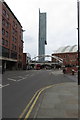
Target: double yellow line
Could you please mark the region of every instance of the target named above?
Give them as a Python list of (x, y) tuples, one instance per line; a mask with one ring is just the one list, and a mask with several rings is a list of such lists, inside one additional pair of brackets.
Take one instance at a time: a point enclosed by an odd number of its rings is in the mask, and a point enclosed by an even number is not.
[[(64, 83), (60, 83), (60, 84), (54, 84), (54, 85), (50, 85), (50, 86), (45, 87), (38, 90), (34, 95), (26, 107), (23, 111), (22, 114), (20, 115), (18, 120), (22, 119), (24, 117), (24, 120), (27, 120), (29, 117), (40, 95), (45, 90), (49, 88), (56, 86), (56, 85), (64, 84)], [(27, 110), (29, 111), (27, 112)], [(26, 114), (26, 112), (28, 113)], [(24, 115), (26, 116), (24, 117)], [(29, 107), (31, 107), (29, 108)], [(32, 104), (32, 105), (31, 104)], [(28, 110), (29, 109), (29, 110)], [(26, 115), (25, 114), (26, 114)]]

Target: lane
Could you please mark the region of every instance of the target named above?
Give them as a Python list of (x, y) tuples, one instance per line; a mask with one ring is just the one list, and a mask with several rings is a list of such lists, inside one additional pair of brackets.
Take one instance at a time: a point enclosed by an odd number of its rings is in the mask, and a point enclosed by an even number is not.
[[(15, 81), (11, 81), (7, 80), (7, 77), (6, 80), (10, 83), (7, 83), (11, 85), (8, 86), (3, 88), (2, 91), (2, 99), (3, 101), (2, 106), (3, 110), (2, 108), (3, 116), (5, 118), (18, 118), (26, 106), (29, 102), (32, 97), (35, 93), (35, 92), (41, 88), (46, 87), (46, 86), (58, 83), (66, 82), (70, 82), (73, 81), (69, 79), (66, 77), (62, 75), (64, 74), (59, 73), (56, 75), (54, 75), (58, 72), (55, 72), (55, 74), (50, 73), (55, 71), (46, 71), (43, 70), (39, 71), (29, 71), (27, 75), (27, 72), (23, 71), (22, 75), (21, 72), (17, 74), (16, 72), (16, 77), (21, 76), (21, 77), (26, 76), (28, 76), (25, 79), (18, 82), (16, 82), (22, 78), (19, 78), (19, 79)], [(10, 75), (11, 76), (7, 76), (10, 78), (14, 77)]]

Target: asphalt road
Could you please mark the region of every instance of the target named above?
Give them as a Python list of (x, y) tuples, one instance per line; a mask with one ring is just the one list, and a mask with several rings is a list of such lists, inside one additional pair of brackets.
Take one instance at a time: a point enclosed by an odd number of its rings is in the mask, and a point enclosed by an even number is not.
[(72, 80), (68, 78), (64, 75), (63, 76), (62, 71), (58, 70), (54, 71), (55, 70), (31, 70), (27, 71), (8, 71), (4, 73), (6, 74), (3, 74), (2, 81), (2, 86), (0, 86), (1, 89), (2, 87), (2, 114), (3, 118), (18, 118), (23, 111), (26, 106), (29, 102), (31, 98), (32, 98), (36, 91), (43, 87), (48, 86), (54, 84), (68, 82), (72, 82)]

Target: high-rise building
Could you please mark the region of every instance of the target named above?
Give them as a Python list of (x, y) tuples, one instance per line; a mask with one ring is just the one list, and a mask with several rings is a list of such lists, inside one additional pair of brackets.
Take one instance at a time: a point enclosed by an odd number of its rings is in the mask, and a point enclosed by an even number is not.
[[(38, 55), (40, 56), (45, 55), (45, 45), (47, 44), (46, 39), (46, 13), (40, 13), (40, 8), (39, 10), (39, 47), (38, 45), (39, 49), (38, 53), (39, 51)], [(39, 61), (42, 62), (45, 60), (43, 57), (39, 57)]]
[[(15, 69), (16, 66), (16, 70), (18, 68), (22, 68), (23, 52), (23, 33), (22, 26), (21, 24), (17, 18), (14, 14), (9, 7), (6, 2), (2, 1), (0, 1), (0, 31), (3, 31), (1, 32), (0, 33), (0, 52), (1, 50), (3, 51), (0, 54), (0, 62), (2, 59), (2, 66), (6, 68), (7, 69)], [(2, 53), (2, 56), (1, 54)]]

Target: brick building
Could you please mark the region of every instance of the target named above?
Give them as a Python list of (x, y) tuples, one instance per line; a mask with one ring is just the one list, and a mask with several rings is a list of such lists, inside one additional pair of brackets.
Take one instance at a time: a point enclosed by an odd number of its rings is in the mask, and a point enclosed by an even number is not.
[[(70, 46), (62, 47), (55, 51), (56, 52), (51, 55), (53, 56), (57, 56), (63, 59), (63, 65), (66, 66), (77, 66), (78, 64), (78, 46), (76, 45), (72, 46)], [(53, 57), (52, 60), (53, 62), (57, 62)]]
[(31, 55), (28, 53), (23, 53), (23, 67), (24, 71), (26, 68), (27, 70), (29, 66), (28, 62), (29, 63), (31, 59)]
[[(1, 32), (0, 33), (0, 50), (1, 50), (3, 51), (0, 54), (0, 60), (2, 60), (2, 66), (6, 68), (7, 69), (20, 69), (22, 68), (23, 52), (23, 32), (21, 24), (14, 14), (9, 7), (6, 2), (2, 1), (2, 3), (0, 0), (0, 31), (3, 31)], [(2, 56), (1, 54), (2, 53)]]

